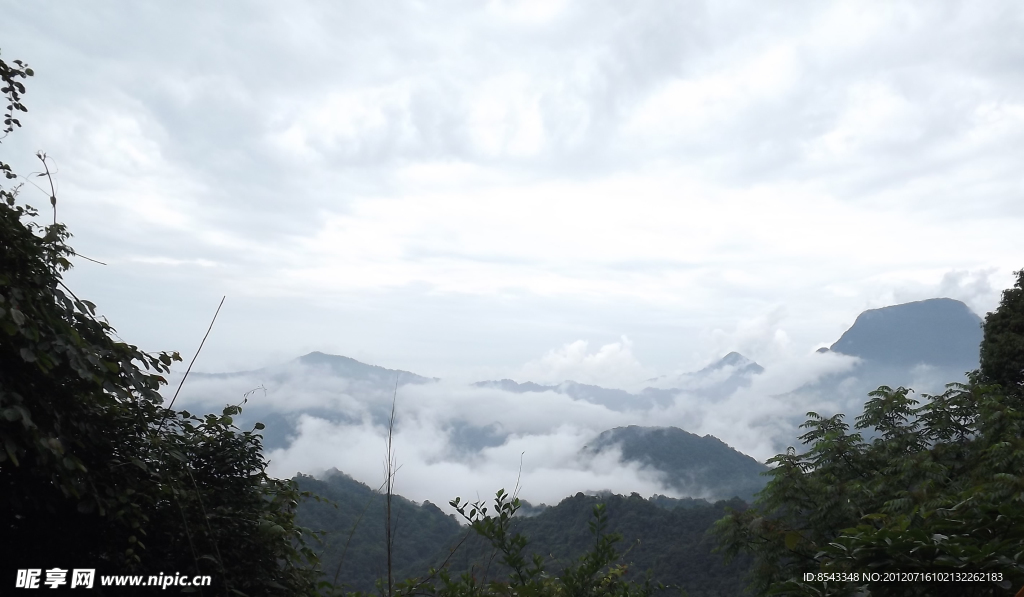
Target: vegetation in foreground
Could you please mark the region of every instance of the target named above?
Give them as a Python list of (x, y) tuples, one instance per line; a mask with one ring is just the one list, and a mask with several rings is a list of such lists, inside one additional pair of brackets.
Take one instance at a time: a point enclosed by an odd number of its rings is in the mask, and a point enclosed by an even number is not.
[[(967, 384), (949, 384), (944, 394), (913, 399), (909, 389), (881, 387), (871, 395), (852, 432), (841, 413), (827, 418), (811, 412), (803, 426), (807, 431), (801, 438), (809, 448), (800, 454), (793, 448), (771, 459), (771, 480), (751, 509), (729, 514), (715, 528), (728, 554), (747, 553), (754, 557), (752, 590), (759, 595), (870, 595), (874, 596), (1011, 595), (1024, 585), (1024, 270), (1020, 270), (1014, 287), (1005, 291), (998, 309), (985, 318), (980, 370), (971, 373)], [(902, 573), (897, 581), (865, 574)]]

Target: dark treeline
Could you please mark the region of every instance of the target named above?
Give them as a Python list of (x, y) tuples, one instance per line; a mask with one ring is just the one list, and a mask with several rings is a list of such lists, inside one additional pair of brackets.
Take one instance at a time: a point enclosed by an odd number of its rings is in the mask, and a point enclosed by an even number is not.
[[(662, 496), (647, 500), (636, 494), (626, 497), (613, 494), (590, 496), (579, 493), (532, 517), (516, 517), (511, 529), (529, 539), (526, 552), (543, 556), (548, 570), (555, 573), (593, 547), (594, 539), (588, 527), (595, 504), (605, 503), (608, 519), (607, 531), (623, 536), (616, 546), (624, 554), (619, 563), (628, 565), (627, 580), (641, 581), (648, 570), (660, 582), (680, 586), (692, 597), (736, 595), (743, 590), (749, 557), (726, 564), (722, 555), (713, 552), (718, 543), (706, 532), (731, 508), (742, 509), (747, 506), (739, 499), (710, 504), (702, 500), (676, 500)], [(344, 475), (337, 473), (321, 481), (304, 475), (296, 478), (300, 487), (334, 502), (306, 502), (297, 511), (301, 525), (326, 531), (321, 559), (325, 577), (347, 585), (351, 590), (373, 591), (376, 581), (385, 575), (384, 500), (380, 493)], [(510, 572), (487, 542), (427, 501), (421, 506), (402, 498), (393, 499), (393, 514), (398, 532), (393, 548), (397, 577), (425, 577), (431, 568), (445, 564), (452, 574), (470, 572), (481, 578), (504, 579)]]

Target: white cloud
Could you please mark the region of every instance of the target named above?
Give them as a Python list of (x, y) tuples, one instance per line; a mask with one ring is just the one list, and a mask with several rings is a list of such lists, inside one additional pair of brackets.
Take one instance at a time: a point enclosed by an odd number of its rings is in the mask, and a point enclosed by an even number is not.
[[(751, 378), (752, 384), (712, 401), (697, 387), (680, 393), (672, 404), (621, 412), (553, 391), (514, 393), (452, 381), (402, 385), (394, 398), (390, 386), (352, 381), (334, 376), (329, 370), (292, 364), (232, 378), (194, 377), (187, 382), (177, 406), (195, 411), (216, 411), (226, 403), (239, 403), (243, 394), (255, 388), (242, 412), (281, 426), (280, 415), (295, 422), (292, 434), (268, 453), (273, 474), (288, 477), (300, 472), (316, 475), (335, 467), (374, 487), (382, 479), (388, 419), (393, 399), (397, 415), (394, 430), (395, 453), (400, 467), (398, 492), (413, 499), (443, 504), (457, 495), (466, 498), (490, 495), (500, 487), (510, 491), (519, 477), (523, 496), (530, 501), (552, 503), (579, 491), (608, 489), (620, 493), (680, 495), (665, 485), (662, 472), (623, 462), (615, 449), (593, 456), (580, 451), (602, 431), (625, 425), (676, 426), (699, 435), (712, 434), (735, 448), (762, 461), (795, 442), (797, 424), (808, 409), (824, 412), (844, 406), (831, 397), (791, 392), (832, 373), (849, 371), (857, 359), (831, 354), (785, 354), (764, 373)], [(583, 341), (565, 345), (522, 367), (525, 381), (547, 381), (531, 375), (552, 375), (555, 380), (568, 373), (581, 381), (600, 383), (652, 373), (633, 357), (631, 342), (625, 338), (592, 352)], [(465, 429), (487, 438), (483, 443), (466, 442)], [(706, 498), (705, 488), (692, 487), (687, 494)], [(935, 372), (917, 371), (919, 378)]]
[(768, 312), (758, 316), (745, 318), (737, 321), (731, 330), (719, 328), (712, 329), (703, 342), (708, 359), (716, 359), (729, 352), (736, 351), (751, 359), (763, 363), (773, 363), (779, 356), (784, 356), (791, 351), (791, 340), (782, 325), (788, 313), (784, 306), (776, 306)]
[(922, 300), (930, 298), (951, 298), (963, 302), (983, 319), (987, 312), (996, 309), (1003, 289), (1012, 286), (1014, 278), (1009, 271), (1000, 272), (997, 268), (981, 268), (972, 270), (957, 269), (922, 271), (914, 275), (904, 274), (899, 282), (878, 284), (887, 289), (874, 298), (878, 306)]
[(605, 344), (592, 353), (589, 349), (589, 343), (583, 339), (566, 344), (559, 349), (550, 351), (541, 358), (524, 365), (520, 374), (522, 379), (543, 383), (552, 383), (556, 384), (569, 380), (581, 383), (617, 388), (634, 388), (644, 380), (650, 378), (654, 372), (640, 364), (632, 352), (632, 342), (624, 335), (619, 342)]

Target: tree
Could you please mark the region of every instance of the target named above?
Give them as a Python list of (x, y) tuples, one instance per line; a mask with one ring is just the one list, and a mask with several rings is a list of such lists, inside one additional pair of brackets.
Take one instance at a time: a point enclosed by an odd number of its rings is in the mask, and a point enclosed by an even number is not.
[(984, 325), (985, 335), (980, 349), (981, 359), (980, 373), (987, 382), (1001, 385), (1007, 392), (1020, 392), (1024, 386), (1024, 269), (1015, 272), (1017, 278), (1014, 287), (1003, 292), (999, 308), (994, 312), (987, 314)]
[[(850, 433), (842, 414), (827, 418), (811, 412), (801, 439), (809, 448), (799, 455), (793, 447), (771, 459), (771, 480), (750, 510), (729, 514), (715, 525), (723, 550), (732, 555), (743, 552), (754, 555), (751, 589), (758, 595), (1010, 595), (1024, 584), (1024, 399), (1013, 391), (1013, 369), (1005, 364), (1024, 362), (1024, 348), (1016, 342), (1021, 310), (1021, 277), (1015, 290), (1005, 292), (999, 309), (987, 317), (980, 372), (972, 372), (966, 384), (949, 384), (944, 394), (924, 397), (923, 404), (912, 398), (910, 389), (882, 387), (872, 393), (855, 425), (858, 430), (873, 430), (875, 439), (867, 443), (859, 432)], [(901, 573), (893, 583), (867, 573)]]
[[(231, 422), (238, 406), (227, 407), (221, 415), (197, 416), (164, 408), (159, 391), (173, 362), (182, 360), (177, 353), (149, 353), (115, 338), (114, 330), (89, 301), (79, 299), (61, 280), (76, 254), (66, 243), (70, 236), (63, 224), (40, 225), (33, 221), (38, 211), (17, 201), (21, 185), (0, 189), (0, 527), (0, 561), (11, 573), (18, 568), (96, 568), (97, 575), (174, 573), (210, 575), (216, 585), (239, 594), (316, 594), (316, 556), (305, 542), (310, 533), (294, 524), (295, 507), (302, 496), (293, 482), (274, 479), (267, 474), (258, 429), (241, 433)], [(20, 101), (25, 89), (21, 80), (34, 74), (21, 61), (0, 62), (3, 91), (9, 104), (5, 119), (5, 135), (21, 124), (13, 114), (27, 111)], [(19, 178), (7, 164), (0, 163), (7, 180)]]

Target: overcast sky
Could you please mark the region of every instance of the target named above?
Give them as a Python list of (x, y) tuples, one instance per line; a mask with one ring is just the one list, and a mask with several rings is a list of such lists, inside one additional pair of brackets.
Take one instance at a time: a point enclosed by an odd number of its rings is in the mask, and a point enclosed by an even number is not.
[[(46, 150), (58, 170), (58, 218), (69, 226), (76, 250), (107, 265), (78, 260), (68, 285), (97, 304), (123, 337), (147, 350), (177, 350), (190, 359), (222, 295), (228, 298), (196, 368), (207, 371), (253, 369), (317, 350), (442, 378), (574, 379), (621, 386), (640, 377), (696, 369), (734, 349), (768, 365), (834, 342), (863, 309), (937, 296), (961, 299), (984, 316), (1024, 261), (1024, 6), (1017, 2), (563, 2), (514, 2), (4, 2), (0, 22), (0, 51), (5, 60), (23, 59), (38, 73), (26, 83), (24, 127), (3, 141), (1, 157), (23, 174), (39, 170), (33, 152)], [(28, 187), (21, 197), (42, 208), (47, 196)]]

